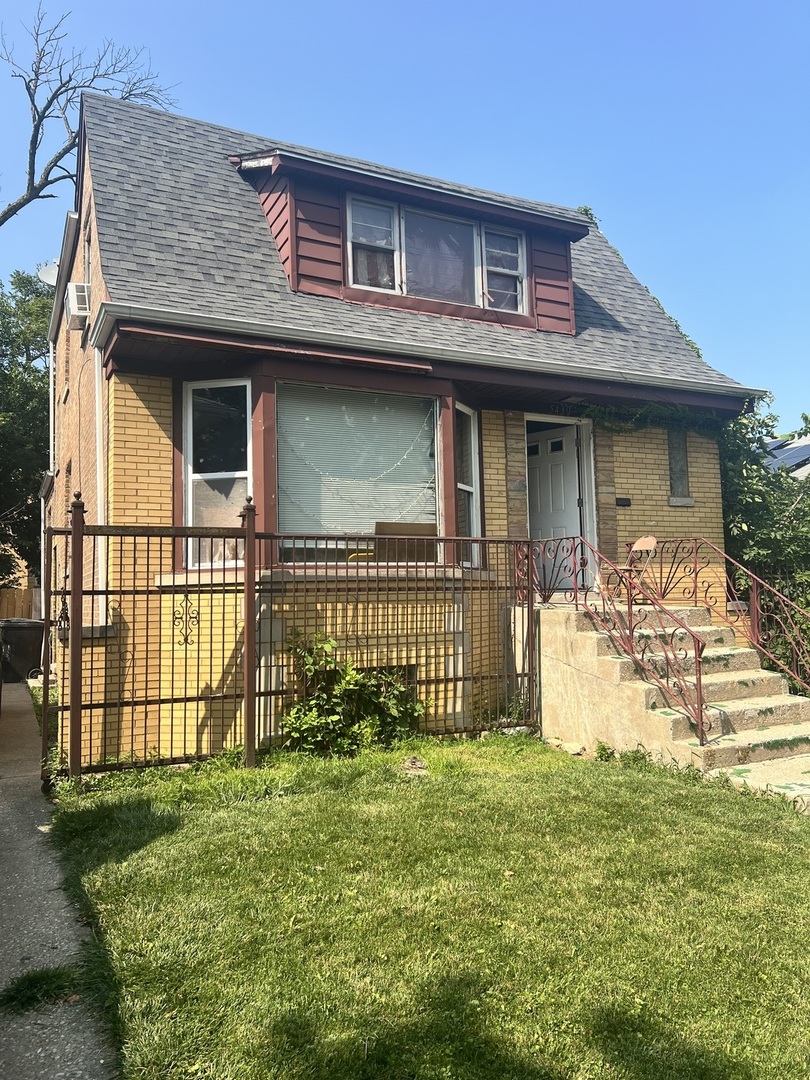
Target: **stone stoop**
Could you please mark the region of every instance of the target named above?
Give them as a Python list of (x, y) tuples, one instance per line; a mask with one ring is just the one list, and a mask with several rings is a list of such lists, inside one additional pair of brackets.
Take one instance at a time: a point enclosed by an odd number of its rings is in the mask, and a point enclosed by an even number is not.
[[(728, 770), (741, 778), (749, 767), (766, 762), (784, 762), (787, 758), (807, 756), (808, 798), (810, 803), (810, 698), (789, 693), (786, 679), (780, 674), (764, 670), (755, 649), (735, 644), (734, 631), (729, 627), (712, 625), (710, 608), (702, 607), (669, 609), (706, 643), (702, 667), (702, 685), (710, 727), (706, 744), (701, 748), (691, 720), (664, 698), (665, 694), (657, 685), (646, 683), (646, 708), (667, 723), (669, 737), (665, 750), (683, 764), (691, 764), (707, 772)], [(594, 629), (590, 619), (585, 613), (577, 625), (583, 634), (589, 634), (596, 639), (595, 648), (604, 677), (613, 682), (635, 679), (644, 682), (633, 661), (619, 652), (606, 633)], [(689, 636), (674, 625), (664, 631), (677, 643), (679, 638), (689, 642)], [(685, 673), (694, 674), (694, 658), (687, 655), (682, 662)], [(654, 753), (660, 748), (643, 744)], [(775, 776), (779, 771), (779, 766), (771, 766)]]

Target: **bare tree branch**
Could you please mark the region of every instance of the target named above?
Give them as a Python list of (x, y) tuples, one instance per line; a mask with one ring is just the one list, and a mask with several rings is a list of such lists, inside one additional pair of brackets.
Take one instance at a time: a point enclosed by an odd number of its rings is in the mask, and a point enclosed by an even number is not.
[[(63, 181), (75, 181), (75, 166), (72, 158), (78, 142), (77, 124), (81, 92), (91, 90), (121, 99), (167, 108), (176, 104), (169, 94), (170, 87), (162, 86), (152, 68), (149, 54), (142, 47), (124, 47), (106, 39), (94, 54), (67, 45), (66, 13), (51, 23), (40, 3), (32, 26), (25, 29), (33, 47), (27, 60), (20, 61), (0, 28), (0, 60), (23, 85), (30, 111), (31, 125), (26, 154), (24, 186), (22, 192), (0, 211), (0, 227), (26, 206), (39, 199), (55, 197), (50, 188)], [(52, 138), (53, 129), (64, 128), (59, 138)]]

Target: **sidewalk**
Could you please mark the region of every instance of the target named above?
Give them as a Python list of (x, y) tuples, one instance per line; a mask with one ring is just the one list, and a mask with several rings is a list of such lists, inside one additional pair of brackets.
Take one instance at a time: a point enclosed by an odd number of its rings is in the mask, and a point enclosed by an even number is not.
[[(56, 853), (46, 838), (52, 808), (40, 791), (39, 734), (27, 686), (13, 683), (3, 685), (0, 718), (0, 988), (28, 970), (71, 963), (77, 956), (84, 931), (77, 921), (75, 911), (61, 888), (62, 877)], [(108, 1080), (113, 1074), (114, 1055), (98, 1026), (81, 1002), (55, 1005), (17, 1015), (0, 1013), (0, 1078), (10, 1080)]]

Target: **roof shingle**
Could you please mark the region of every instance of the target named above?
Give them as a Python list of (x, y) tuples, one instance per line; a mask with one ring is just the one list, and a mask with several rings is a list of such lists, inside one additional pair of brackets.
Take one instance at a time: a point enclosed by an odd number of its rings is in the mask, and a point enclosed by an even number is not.
[[(746, 388), (710, 367), (699, 357), (597, 229), (572, 247), (577, 335), (524, 330), (291, 292), (256, 193), (227, 159), (248, 149), (285, 148), (272, 140), (97, 95), (86, 95), (83, 104), (103, 275), (112, 302), (203, 316), (226, 323), (235, 319), (304, 331), (314, 326), (327, 335), (344, 335), (384, 347), (406, 342), (449, 360), (454, 357), (554, 371), (640, 384), (686, 382), (699, 391), (745, 396)], [(573, 221), (575, 212), (432, 180), (434, 185), (538, 212), (554, 212)], [(372, 166), (334, 155), (319, 155), (325, 160), (344, 165)], [(411, 176), (373, 165), (379, 175)]]

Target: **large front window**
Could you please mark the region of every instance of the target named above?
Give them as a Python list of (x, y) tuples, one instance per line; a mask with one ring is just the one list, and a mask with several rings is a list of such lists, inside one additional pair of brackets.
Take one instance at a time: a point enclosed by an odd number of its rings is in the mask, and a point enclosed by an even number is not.
[(434, 399), (280, 383), (277, 388), (277, 451), (279, 531), (286, 533), (333, 534), (373, 534), (385, 525), (402, 524), (402, 533), (408, 535), (408, 523), (436, 524), (435, 404)]
[(470, 306), (477, 306), (519, 313), (524, 312), (525, 244), (522, 234), (459, 219), (437, 215), (391, 204), (351, 198), (349, 202), (350, 270), (352, 285)]

